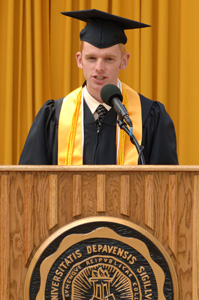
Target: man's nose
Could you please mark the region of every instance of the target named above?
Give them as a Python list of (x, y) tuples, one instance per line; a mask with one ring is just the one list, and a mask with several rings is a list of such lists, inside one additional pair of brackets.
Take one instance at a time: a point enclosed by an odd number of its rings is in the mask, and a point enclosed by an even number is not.
[(101, 71), (104, 70), (104, 63), (102, 59), (98, 59), (96, 62), (96, 66), (95, 67), (97, 71)]

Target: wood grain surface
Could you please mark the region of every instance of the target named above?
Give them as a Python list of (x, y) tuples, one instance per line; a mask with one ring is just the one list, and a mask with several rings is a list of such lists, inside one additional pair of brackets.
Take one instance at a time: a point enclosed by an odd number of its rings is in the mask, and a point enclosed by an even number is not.
[(23, 300), (24, 284), (27, 271), (33, 257), (40, 245), (55, 231), (65, 225), (78, 219), (93, 216), (112, 216), (128, 220), (144, 228), (160, 242), (171, 258), (177, 274), (179, 285), (179, 300), (199, 300), (199, 174), (199, 166), (145, 166), (129, 167), (109, 166), (55, 167), (39, 166), (0, 166), (0, 173), (0, 300)]

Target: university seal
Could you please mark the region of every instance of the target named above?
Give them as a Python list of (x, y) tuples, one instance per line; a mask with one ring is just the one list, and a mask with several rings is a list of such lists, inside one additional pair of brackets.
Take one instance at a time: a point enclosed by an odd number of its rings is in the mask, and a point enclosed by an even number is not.
[(174, 268), (168, 255), (162, 246), (155, 238), (142, 228), (128, 221), (110, 217), (93, 217), (79, 220), (63, 227), (56, 232), (45, 241), (38, 250), (33, 259), (30, 265), (26, 279), (25, 288), (25, 300), (81, 300), (85, 299), (92, 300), (115, 300), (119, 299), (132, 300), (173, 300), (178, 299), (178, 290), (177, 281)]

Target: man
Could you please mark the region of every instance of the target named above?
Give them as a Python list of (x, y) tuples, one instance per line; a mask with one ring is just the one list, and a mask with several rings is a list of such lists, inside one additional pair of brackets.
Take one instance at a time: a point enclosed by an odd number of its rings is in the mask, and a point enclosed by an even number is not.
[[(62, 14), (88, 22), (86, 26), (80, 33), (81, 49), (76, 55), (77, 64), (79, 68), (83, 70), (85, 81), (84, 85), (74, 91), (64, 98), (55, 101), (51, 100), (47, 101), (39, 112), (34, 121), (25, 144), (19, 164), (49, 164), (69, 165), (94, 164), (110, 164), (133, 165), (138, 164), (138, 156), (137, 149), (128, 136), (117, 124), (118, 117), (115, 110), (103, 102), (101, 95), (101, 89), (109, 83), (119, 87), (123, 96), (123, 103), (133, 124), (133, 133), (139, 143), (143, 148), (143, 153), (146, 164), (177, 164), (176, 139), (173, 123), (162, 104), (156, 101), (152, 101), (137, 93), (132, 89), (118, 80), (119, 69), (126, 69), (130, 55), (125, 49), (127, 39), (123, 29), (129, 29), (147, 27), (148, 25), (96, 10), (87, 10), (83, 11), (66, 12)], [(103, 119), (100, 113), (103, 112)]]

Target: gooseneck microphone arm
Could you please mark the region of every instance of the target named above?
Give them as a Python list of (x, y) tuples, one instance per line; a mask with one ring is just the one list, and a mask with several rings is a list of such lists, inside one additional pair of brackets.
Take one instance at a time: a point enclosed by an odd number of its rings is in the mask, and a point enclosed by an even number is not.
[[(102, 88), (101, 93), (101, 97), (102, 101), (112, 107), (116, 112), (119, 117), (117, 122), (120, 128), (124, 130), (129, 136), (130, 137), (130, 141), (134, 144), (137, 150), (138, 154), (138, 164), (140, 164), (144, 165), (145, 163), (143, 152), (144, 147), (139, 145), (139, 144), (132, 132), (132, 128), (133, 128), (132, 122), (129, 116), (125, 106), (122, 103), (123, 97), (121, 92), (119, 88), (116, 86), (112, 84), (107, 84)], [(127, 125), (129, 126), (131, 130), (128, 129)]]
[(137, 150), (138, 154), (138, 165), (145, 165), (145, 161), (143, 153), (144, 147), (139, 145), (139, 144), (137, 140), (133, 134), (128, 128), (125, 122), (119, 118), (118, 118), (117, 122), (120, 128), (126, 132), (129, 136), (130, 138), (130, 142), (131, 140), (132, 144), (134, 144)]

